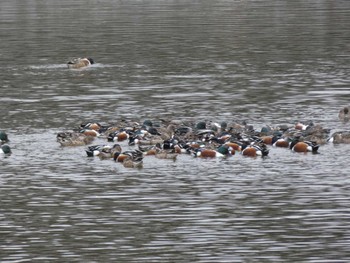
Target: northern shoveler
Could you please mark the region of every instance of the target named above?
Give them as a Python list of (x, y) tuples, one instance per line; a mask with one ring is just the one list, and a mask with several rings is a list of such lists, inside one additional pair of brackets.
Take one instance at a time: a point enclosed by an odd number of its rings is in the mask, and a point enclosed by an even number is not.
[(10, 146), (6, 144), (2, 144), (4, 145), (1, 145), (0, 150), (0, 154), (3, 155), (10, 155), (12, 152)]
[(272, 140), (272, 146), (276, 147), (289, 148), (290, 144), (290, 142), (288, 138), (278, 137), (280, 136), (274, 136)]
[(132, 157), (128, 156), (128, 157), (124, 159), (123, 164), (124, 167), (127, 168), (139, 168), (139, 169), (143, 168), (143, 160), (141, 159), (133, 159)]
[(0, 144), (3, 144), (8, 142), (9, 141), (8, 138), (8, 134), (7, 136), (6, 132), (2, 131), (0, 131)]
[(120, 141), (118, 142), (126, 140), (130, 137), (130, 131), (122, 129), (117, 131), (116, 131), (109, 134), (107, 138), (108, 141)]
[(99, 157), (102, 159), (107, 159), (112, 158), (115, 152), (121, 152), (122, 150), (120, 145), (118, 144), (114, 144), (113, 146), (109, 145), (97, 145), (89, 146), (87, 150), (86, 151), (88, 157), (98, 156)]
[(83, 129), (90, 129), (94, 130), (98, 132), (100, 132), (100, 131), (102, 127), (102, 125), (96, 122), (90, 122), (86, 123), (83, 123), (79, 126)]
[(91, 65), (95, 63), (93, 59), (91, 58), (76, 58), (72, 60), (70, 60), (67, 64), (68, 68), (71, 69), (77, 69), (86, 67)]
[(290, 145), (290, 149), (295, 152), (301, 152), (305, 153), (308, 152), (317, 153), (318, 151), (319, 145), (314, 142), (310, 141), (301, 141), (293, 140)]
[(113, 160), (117, 162), (123, 162), (127, 157), (131, 157), (134, 160), (138, 160), (143, 158), (144, 154), (143, 152), (137, 149), (134, 149), (136, 150), (120, 152), (116, 151), (113, 155)]
[(165, 150), (157, 148), (156, 151), (155, 157), (159, 159), (169, 159), (176, 160), (178, 153), (176, 153), (174, 149), (170, 150)]
[(335, 144), (342, 144), (340, 143), (349, 144), (350, 142), (350, 131), (337, 131), (339, 132), (334, 132), (328, 140), (328, 142), (331, 142)]
[(135, 150), (133, 151), (126, 151), (122, 153), (118, 152), (115, 152), (113, 157), (114, 161), (122, 163), (124, 167), (129, 168), (142, 168), (143, 166), (143, 152), (139, 151), (140, 150)]
[(85, 129), (87, 128), (83, 129), (79, 132), (87, 136), (97, 137), (100, 136), (100, 133), (97, 131), (93, 129)]
[(350, 120), (350, 107), (346, 106), (341, 109), (340, 110), (338, 116), (338, 117), (340, 120), (345, 122)]
[(254, 144), (247, 145), (242, 147), (242, 151), (241, 152), (243, 156), (254, 157), (260, 156), (264, 157), (268, 155), (269, 151), (266, 146), (266, 145), (262, 143), (257, 143), (259, 144), (252, 143)]
[(194, 153), (195, 157), (210, 158), (214, 158), (218, 157), (221, 158), (226, 157), (232, 154), (233, 147), (226, 145), (222, 145), (216, 149), (205, 148), (201, 148), (195, 149)]
[(61, 145), (62, 146), (81, 146), (89, 144), (93, 141), (95, 137), (86, 135), (80, 132), (59, 132), (57, 135), (57, 143), (58, 141)]

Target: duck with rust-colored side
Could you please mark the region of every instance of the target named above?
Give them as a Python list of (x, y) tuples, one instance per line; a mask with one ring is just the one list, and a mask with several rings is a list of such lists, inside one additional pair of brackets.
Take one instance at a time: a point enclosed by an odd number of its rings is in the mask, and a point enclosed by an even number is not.
[(241, 153), (243, 156), (254, 157), (260, 156), (265, 157), (268, 155), (269, 151), (266, 146), (266, 145), (262, 143), (258, 143), (258, 144), (253, 143), (253, 144), (243, 146), (242, 149)]
[(230, 146), (224, 144), (220, 146), (216, 149), (205, 148), (201, 148), (195, 149), (194, 153), (195, 157), (208, 158), (223, 158), (232, 155), (232, 150), (234, 149)]
[(272, 146), (276, 147), (289, 148), (290, 144), (290, 140), (287, 138), (282, 137), (278, 136), (274, 136), (272, 140)]
[(303, 141), (293, 140), (290, 145), (290, 149), (294, 152), (298, 152), (305, 153), (307, 152), (318, 153), (318, 151), (319, 145), (314, 142), (310, 141)]
[(143, 166), (143, 154), (142, 152), (138, 150), (133, 150), (135, 151), (126, 151), (122, 153), (118, 152), (115, 152), (113, 157), (114, 161), (122, 163), (124, 167), (129, 168), (142, 168)]

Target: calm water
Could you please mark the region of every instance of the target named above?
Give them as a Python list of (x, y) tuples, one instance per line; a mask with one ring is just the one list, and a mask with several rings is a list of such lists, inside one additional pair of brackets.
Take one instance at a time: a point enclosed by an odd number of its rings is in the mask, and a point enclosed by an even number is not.
[[(271, 149), (268, 159), (250, 159), (237, 155), (226, 160), (201, 160), (181, 155), (177, 161), (159, 161), (151, 157), (144, 160), (144, 169), (129, 170), (114, 162), (85, 158), (84, 147), (61, 148), (55, 140), (57, 132), (73, 128), (85, 121), (113, 122), (123, 118), (135, 120), (181, 119), (227, 121), (247, 121), (259, 129), (262, 125), (292, 124), (298, 121), (312, 121), (334, 131), (350, 129), (349, 123), (341, 123), (337, 118), (339, 107), (349, 104), (350, 92), (350, 1), (205, 1), (148, 1), (76, 0), (18, 1), (2, 0), (0, 4), (0, 66), (1, 106), (0, 128), (9, 134), (14, 155), (0, 160), (0, 262), (344, 262), (350, 260), (350, 171), (348, 159), (349, 145), (323, 145), (318, 155), (295, 154), (283, 149)], [(71, 57), (92, 56), (98, 64), (84, 70), (67, 70), (65, 64)]]

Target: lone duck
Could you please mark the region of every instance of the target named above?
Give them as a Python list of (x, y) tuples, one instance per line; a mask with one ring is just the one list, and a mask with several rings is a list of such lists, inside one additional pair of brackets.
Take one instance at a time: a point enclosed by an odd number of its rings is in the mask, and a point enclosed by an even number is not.
[(75, 58), (67, 63), (68, 68), (71, 69), (77, 69), (85, 67), (90, 66), (95, 63), (93, 59), (91, 58)]

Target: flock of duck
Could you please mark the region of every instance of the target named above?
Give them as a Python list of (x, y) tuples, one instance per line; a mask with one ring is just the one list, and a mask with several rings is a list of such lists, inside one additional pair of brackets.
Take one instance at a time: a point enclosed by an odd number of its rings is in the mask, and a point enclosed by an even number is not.
[[(175, 120), (154, 122), (150, 120), (145, 120), (141, 123), (122, 120), (116, 124), (110, 125), (103, 125), (97, 122), (84, 123), (70, 131), (59, 132), (56, 137), (57, 141), (62, 147), (81, 146), (86, 146), (85, 152), (88, 157), (98, 157), (102, 159), (110, 159), (122, 163), (124, 167), (139, 168), (143, 167), (143, 161), (146, 156), (153, 156), (159, 159), (170, 159), (175, 160), (179, 154), (187, 154), (197, 158), (225, 158), (237, 154), (249, 157), (268, 156), (271, 147), (283, 147), (295, 152), (308, 153), (318, 153), (320, 145), (327, 143), (333, 143), (337, 144), (344, 143), (350, 144), (350, 131), (340, 131), (330, 134), (330, 130), (314, 123), (298, 123), (291, 125), (280, 125), (275, 127), (265, 126), (256, 131), (253, 126), (245, 123), (230, 123), (224, 122), (220, 123), (199, 121), (195, 122)], [(77, 58), (66, 63), (69, 69), (77, 69), (90, 66), (95, 63), (92, 58)], [(8, 136), (5, 131), (0, 131), (0, 155), (7, 156), (11, 155)], [(345, 122), (350, 120), (350, 107), (343, 107), (339, 112), (338, 116), (340, 120)], [(96, 138), (104, 140), (104, 143), (94, 144)], [(127, 150), (121, 150), (126, 146)]]
[[(86, 157), (98, 157), (102, 159), (110, 159), (121, 164), (125, 167), (136, 168), (142, 168), (144, 159), (150, 156), (160, 159), (170, 159), (175, 160), (179, 154), (187, 154), (195, 158), (227, 158), (236, 154), (249, 157), (267, 157), (272, 147), (283, 147), (293, 152), (306, 153), (318, 153), (321, 145), (328, 143), (350, 143), (350, 131), (340, 131), (330, 134), (331, 130), (314, 123), (298, 123), (291, 125), (280, 125), (275, 127), (265, 126), (257, 131), (252, 125), (226, 122), (218, 123), (201, 121), (197, 122), (174, 120), (170, 121), (160, 120), (155, 122), (147, 119), (141, 123), (122, 120), (112, 125), (103, 125), (97, 122), (85, 123), (72, 130), (59, 132), (56, 137), (57, 141), (62, 147), (85, 146)], [(345, 107), (339, 111), (339, 118), (345, 122), (350, 116), (349, 107)], [(97, 140), (103, 143), (93, 143)]]
[[(309, 153), (318, 153), (320, 145), (331, 143), (339, 144), (343, 143), (350, 144), (350, 131), (337, 131), (330, 135), (330, 129), (324, 128), (320, 125), (312, 123), (298, 123), (291, 125), (280, 125), (275, 127), (265, 126), (257, 131), (252, 125), (226, 122), (221, 123), (200, 121), (196, 122), (175, 120), (169, 121), (161, 120), (154, 122), (147, 119), (141, 123), (122, 120), (115, 124), (109, 125), (103, 125), (96, 122), (84, 123), (69, 131), (59, 132), (56, 137), (57, 142), (63, 147), (85, 146), (86, 157), (98, 157), (102, 159), (110, 159), (122, 163), (124, 167), (139, 168), (143, 167), (143, 161), (146, 156), (153, 156), (159, 159), (170, 159), (175, 160), (179, 154), (187, 154), (197, 158), (227, 158), (233, 155), (238, 154), (249, 157), (268, 156), (270, 149), (274, 147), (282, 147), (294, 152)], [(12, 153), (9, 143), (9, 138), (5, 131), (0, 131), (0, 155), (8, 156)], [(350, 107), (344, 107), (339, 112), (338, 118), (343, 121), (350, 121)], [(97, 140), (103, 143), (93, 143)]]
[[(316, 125), (311, 122), (306, 124), (298, 123), (291, 125), (280, 125), (275, 127), (265, 126), (257, 131), (252, 125), (226, 122), (218, 123), (210, 121), (206, 122), (202, 121), (194, 122), (177, 120), (152, 122), (151, 120), (145, 120), (141, 123), (122, 120), (116, 124), (106, 126), (96, 122), (82, 124), (70, 131), (59, 132), (56, 137), (57, 142), (63, 147), (86, 146), (85, 150), (88, 157), (96, 156), (102, 159), (110, 159), (121, 163), (126, 167), (142, 167), (144, 157), (149, 156), (154, 156), (159, 159), (176, 159), (179, 154), (187, 154), (199, 158), (225, 158), (237, 154), (250, 157), (268, 156), (271, 147), (281, 147), (286, 148), (294, 152), (310, 153), (318, 153), (320, 145), (327, 143), (350, 143), (350, 131), (340, 131), (330, 134), (330, 129), (324, 128), (320, 125)], [(0, 131), (0, 155), (8, 156), (12, 153), (9, 143), (9, 138), (5, 131)], [(343, 121), (348, 121), (350, 117), (350, 107), (343, 107), (339, 113), (339, 118)], [(97, 140), (104, 143), (93, 143)], [(123, 151), (122, 146), (128, 149)]]

